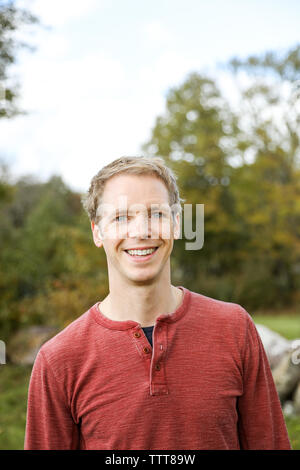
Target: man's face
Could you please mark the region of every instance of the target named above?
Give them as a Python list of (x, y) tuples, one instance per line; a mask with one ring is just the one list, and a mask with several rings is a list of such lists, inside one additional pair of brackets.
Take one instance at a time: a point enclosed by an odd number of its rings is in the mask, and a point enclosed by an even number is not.
[[(168, 274), (170, 260), (174, 239), (179, 237), (180, 227), (180, 216), (176, 215), (174, 224), (169, 203), (168, 191), (164, 183), (156, 177), (149, 175), (140, 175), (120, 174), (111, 178), (106, 182), (101, 201), (100, 209), (102, 213), (101, 221), (96, 225), (92, 224), (94, 242), (99, 247), (103, 245), (107, 258), (108, 270), (110, 281), (128, 281), (140, 283), (152, 283), (159, 280), (163, 274)], [(146, 248), (155, 248), (155, 252), (144, 255), (131, 252), (131, 254), (127, 251), (135, 249), (140, 250)]]

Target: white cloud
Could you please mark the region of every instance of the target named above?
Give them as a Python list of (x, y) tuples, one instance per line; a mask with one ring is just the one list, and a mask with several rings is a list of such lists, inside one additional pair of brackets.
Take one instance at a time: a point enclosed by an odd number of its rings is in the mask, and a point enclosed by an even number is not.
[(154, 62), (150, 63), (141, 67), (138, 72), (140, 82), (144, 84), (146, 89), (149, 90), (161, 93), (172, 86), (177, 85), (186, 78), (187, 74), (193, 71), (199, 71), (199, 62), (197, 57), (189, 57), (188, 54), (181, 54), (175, 51), (171, 50), (169, 51), (163, 51), (160, 55), (156, 57)]
[[(68, 56), (69, 44), (59, 32), (44, 39), (37, 52), (23, 61), (20, 72), (23, 84), (21, 92), (23, 108), (29, 111), (28, 116), (1, 123), (3, 135), (0, 144), (0, 153), (4, 153), (7, 148), (14, 157), (13, 172), (18, 175), (30, 172), (44, 178), (54, 173), (63, 175), (66, 182), (74, 188), (81, 189), (87, 188), (91, 177), (105, 164), (122, 155), (136, 155), (140, 153), (140, 147), (149, 137), (156, 116), (163, 112), (165, 90), (183, 80), (186, 74), (197, 66), (197, 60), (182, 56), (173, 51), (159, 53), (148, 66), (137, 64), (133, 70), (108, 53), (103, 51), (84, 54), (73, 59)], [(58, 50), (61, 39), (65, 53), (57, 56), (53, 51)]]
[(53, 26), (61, 26), (72, 20), (80, 18), (87, 14), (97, 6), (101, 5), (102, 1), (98, 0), (33, 0), (31, 10), (33, 13), (40, 17), (45, 24)]
[[(184, 15), (191, 14), (185, 10), (175, 18), (165, 12), (157, 20), (157, 7), (152, 3), (146, 8), (136, 1), (130, 2), (131, 9), (124, 6), (125, 2), (102, 0), (33, 0), (28, 8), (41, 17), (43, 24), (54, 26), (49, 30), (39, 30), (31, 41), (38, 46), (33, 55), (24, 54), (16, 70), (22, 84), (20, 105), (30, 114), (10, 121), (1, 119), (0, 155), (8, 156), (13, 162), (12, 172), (18, 175), (31, 172), (45, 179), (52, 173), (59, 173), (75, 189), (86, 189), (92, 176), (105, 164), (121, 155), (138, 154), (140, 145), (149, 138), (156, 116), (164, 111), (166, 91), (171, 87), (180, 85), (191, 71), (202, 71), (203, 66), (228, 51), (219, 40), (225, 33), (221, 30), (213, 36), (215, 44), (210, 40), (212, 33), (210, 24), (206, 23), (199, 27), (196, 16), (189, 21), (183, 21)], [(234, 95), (234, 85), (225, 75), (220, 74), (221, 87), (230, 97)], [(126, 22), (125, 10), (130, 16), (130, 30), (128, 37), (117, 26), (122, 19)], [(228, 36), (239, 45), (233, 33)], [(26, 7), (29, 0), (23, 0)], [(90, 31), (91, 22), (95, 28)]]
[(1, 123), (2, 136), (0, 144), (0, 152), (5, 155), (5, 148), (16, 155), (14, 169), (14, 173), (32, 172), (44, 177), (53, 172), (67, 175), (68, 183), (83, 187), (87, 182), (82, 183), (85, 174), (89, 174), (88, 168), (93, 157), (98, 160), (110, 158), (119, 138), (119, 151), (122, 142), (126, 145), (126, 127), (130, 121), (130, 104), (122, 98), (122, 84), (125, 79), (124, 70), (119, 62), (105, 54), (100, 52), (76, 59), (61, 61), (33, 56), (22, 68), (23, 85), (22, 94), (22, 107), (30, 112), (28, 116)]
[(142, 31), (147, 41), (151, 43), (159, 44), (160, 45), (164, 44), (169, 43), (171, 42), (173, 38), (171, 33), (170, 32), (159, 20), (156, 20), (146, 24), (142, 27)]

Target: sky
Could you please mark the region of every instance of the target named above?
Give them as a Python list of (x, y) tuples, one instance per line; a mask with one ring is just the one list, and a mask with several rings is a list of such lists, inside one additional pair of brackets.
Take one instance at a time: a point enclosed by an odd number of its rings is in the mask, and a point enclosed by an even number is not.
[[(26, 36), (35, 49), (33, 53), (23, 51), (19, 56), (18, 63), (10, 71), (18, 77), (20, 84), (20, 97), (18, 105), (28, 113), (10, 120), (0, 119), (0, 157), (6, 161), (12, 174), (17, 177), (30, 174), (43, 181), (54, 175), (60, 175), (69, 187), (77, 191), (86, 191), (93, 176), (106, 164), (124, 155), (142, 155), (141, 147), (150, 137), (156, 118), (164, 112), (167, 93), (170, 88), (182, 84), (191, 72), (207, 73), (216, 77), (226, 90), (226, 76), (217, 66), (234, 57), (244, 58), (251, 54), (258, 54), (270, 50), (283, 51), (300, 43), (300, 1), (294, 0), (76, 0), (19, 0), (20, 5), (24, 4), (39, 17), (43, 26), (32, 29)], [(230, 85), (227, 90), (230, 95)]]

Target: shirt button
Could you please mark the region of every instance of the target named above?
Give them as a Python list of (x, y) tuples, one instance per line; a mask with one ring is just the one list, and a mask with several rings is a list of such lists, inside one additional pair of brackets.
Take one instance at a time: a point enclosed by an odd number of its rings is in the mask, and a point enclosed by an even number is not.
[(155, 369), (159, 371), (161, 368), (160, 364), (158, 362), (155, 366)]
[(134, 336), (137, 338), (141, 337), (141, 335), (137, 330), (135, 333), (134, 331)]
[(151, 351), (150, 350), (148, 347), (144, 347), (143, 350), (144, 353), (147, 354)]

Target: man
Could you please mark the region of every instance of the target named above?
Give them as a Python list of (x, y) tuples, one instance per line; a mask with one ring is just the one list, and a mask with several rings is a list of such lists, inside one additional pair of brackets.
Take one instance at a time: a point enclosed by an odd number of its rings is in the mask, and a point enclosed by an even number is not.
[(180, 235), (180, 200), (175, 175), (160, 158), (129, 157), (119, 159), (104, 167), (93, 179), (84, 204), (90, 217), (94, 243), (106, 252), (109, 284), (109, 294), (61, 332), (42, 346), (35, 361), (29, 386), (25, 449), (111, 449), (115, 450), (194, 449), (291, 449), (280, 404), (264, 349), (250, 316), (240, 305), (212, 299), (181, 286), (176, 287), (171, 284), (170, 257), (174, 242)]

